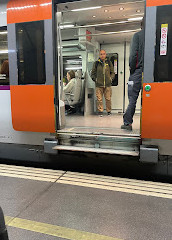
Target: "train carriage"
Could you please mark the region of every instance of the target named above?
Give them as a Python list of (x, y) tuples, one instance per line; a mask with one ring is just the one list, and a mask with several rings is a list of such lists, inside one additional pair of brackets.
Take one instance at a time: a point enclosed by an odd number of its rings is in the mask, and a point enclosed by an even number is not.
[[(171, 98), (171, 83), (172, 79), (171, 66), (171, 19), (172, 0), (156, 1), (152, 0), (142, 1), (104, 1), (100, 0), (84, 1), (18, 0), (3, 0), (0, 4), (0, 107), (1, 111), (0, 120), (0, 146), (1, 158), (10, 159), (21, 159), (27, 161), (47, 161), (53, 155), (58, 160), (59, 153), (64, 151), (81, 152), (110, 155), (115, 157), (116, 155), (135, 156), (137, 160), (146, 164), (152, 163), (160, 167), (165, 164), (165, 174), (171, 174), (172, 139)], [(128, 103), (127, 88), (129, 73), (128, 63), (129, 59), (130, 44), (133, 34), (140, 30), (140, 22), (144, 15), (145, 19), (144, 29), (145, 37), (143, 83), (142, 94), (140, 94), (136, 108), (136, 113), (132, 132), (121, 130), (122, 116), (126, 109)], [(113, 63), (116, 76), (112, 86), (112, 117), (105, 116), (100, 119), (96, 114), (95, 86), (90, 74), (93, 64), (97, 60), (99, 49), (105, 49), (108, 57)], [(69, 102), (64, 96), (63, 88), (66, 83), (66, 75), (68, 70), (74, 70), (77, 83), (70, 105), (72, 113), (65, 112), (65, 107)]]

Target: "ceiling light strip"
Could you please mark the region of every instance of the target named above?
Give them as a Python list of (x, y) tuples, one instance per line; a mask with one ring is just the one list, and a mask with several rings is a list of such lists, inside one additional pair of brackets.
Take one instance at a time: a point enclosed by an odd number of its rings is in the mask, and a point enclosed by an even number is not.
[(127, 20), (116, 22), (109, 22), (105, 23), (93, 24), (81, 26), (75, 26), (71, 24), (72, 25), (66, 25), (68, 27), (65, 27), (65, 25), (61, 25), (60, 26), (61, 29), (69, 28), (73, 29), (71, 28), (76, 29), (81, 28), (96, 27), (102, 26), (115, 25), (129, 23), (133, 22), (137, 22), (137, 21), (139, 22), (143, 19), (141, 18), (131, 18), (133, 19), (132, 21), (130, 17), (130, 21), (129, 19)]
[(68, 68), (64, 68), (67, 70), (82, 70), (82, 67), (66, 67)]
[(74, 12), (81, 11), (93, 10), (102, 8), (102, 6), (98, 6), (94, 7), (90, 7), (86, 8), (74, 9), (70, 11)]
[(129, 18), (128, 21), (140, 21), (144, 18), (142, 17), (138, 17), (134, 18)]
[(0, 35), (4, 35), (8, 33), (7, 31), (2, 31), (1, 33), (0, 31)]
[(106, 32), (94, 34), (79, 35), (74, 35), (74, 37), (80, 37), (95, 36), (107, 35), (118, 34), (125, 33), (136, 32), (141, 30), (141, 28), (133, 30), (127, 30), (115, 32)]

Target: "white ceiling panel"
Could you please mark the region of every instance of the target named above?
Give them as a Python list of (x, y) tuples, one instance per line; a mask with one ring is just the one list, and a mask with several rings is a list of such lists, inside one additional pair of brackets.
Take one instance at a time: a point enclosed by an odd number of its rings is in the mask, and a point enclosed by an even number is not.
[[(100, 0), (93, 0), (89, 1), (82, 1), (65, 4), (58, 4), (58, 11), (62, 11), (62, 24), (68, 24), (70, 23), (76, 26), (84, 26), (92, 24), (113, 23), (122, 21), (126, 21), (130, 18), (143, 17), (144, 13), (145, 5), (145, 1), (137, 1), (129, 0), (131, 1), (119, 0), (108, 0), (104, 1)], [(133, 30), (140, 29), (141, 20), (137, 21), (120, 24), (116, 24), (107, 26), (95, 26), (95, 33), (116, 32), (127, 30)], [(126, 41), (130, 41), (134, 33), (121, 33), (117, 34), (96, 36), (96, 39), (101, 43), (108, 43)], [(89, 10), (79, 11), (71, 11), (73, 10), (85, 8), (96, 7), (101, 5), (101, 8)], [(69, 38), (72, 39), (71, 33)]]

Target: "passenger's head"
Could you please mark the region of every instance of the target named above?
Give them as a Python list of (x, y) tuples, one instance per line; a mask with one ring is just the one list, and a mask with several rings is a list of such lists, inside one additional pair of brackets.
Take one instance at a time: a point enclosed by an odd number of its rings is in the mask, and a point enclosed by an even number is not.
[(6, 74), (6, 77), (9, 77), (9, 64), (8, 60), (4, 60), (3, 64), (2, 65), (0, 73), (2, 74)]
[(99, 56), (102, 61), (104, 61), (106, 58), (106, 51), (104, 50), (100, 50), (100, 52)]
[(69, 81), (74, 78), (75, 78), (75, 73), (72, 69), (71, 71), (68, 71), (67, 74), (67, 80)]

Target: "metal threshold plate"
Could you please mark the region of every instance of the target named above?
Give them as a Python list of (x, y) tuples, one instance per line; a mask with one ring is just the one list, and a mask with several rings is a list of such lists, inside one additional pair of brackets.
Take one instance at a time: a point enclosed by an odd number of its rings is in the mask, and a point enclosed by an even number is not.
[(120, 155), (135, 156), (139, 156), (139, 151), (131, 151), (119, 150), (107, 149), (95, 148), (79, 147), (69, 146), (60, 145), (53, 147), (54, 150), (69, 151), (87, 152), (92, 153), (100, 153), (109, 154)]
[(67, 128), (60, 130), (58, 130), (58, 134), (64, 133), (69, 134), (75, 133), (78, 134), (102, 135), (113, 136), (133, 137), (140, 137), (140, 130), (138, 129), (136, 129), (130, 132), (130, 131), (120, 129), (112, 128), (107, 128), (85, 127), (69, 127), (71, 128)]

